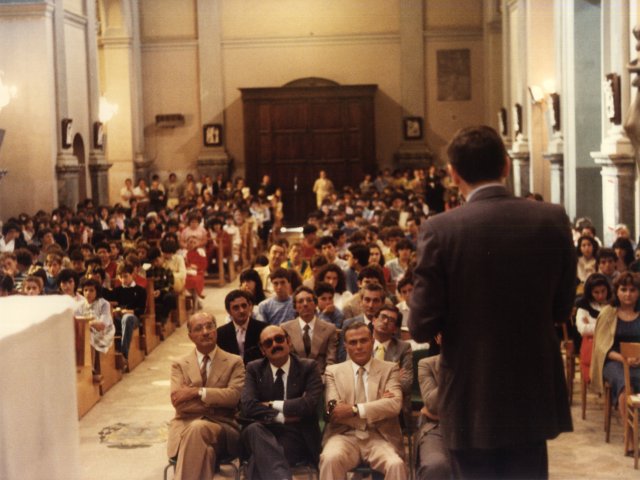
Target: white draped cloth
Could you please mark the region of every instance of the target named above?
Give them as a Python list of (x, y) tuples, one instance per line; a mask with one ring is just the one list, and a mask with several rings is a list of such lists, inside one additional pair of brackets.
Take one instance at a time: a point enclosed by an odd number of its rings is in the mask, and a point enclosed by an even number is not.
[(76, 386), (75, 348), (73, 313), (74, 303), (72, 297), (56, 295), (39, 297), (27, 296), (0, 297), (0, 365), (4, 366), (0, 380), (0, 472), (0, 479), (38, 480), (43, 479), (79, 479), (79, 433)]

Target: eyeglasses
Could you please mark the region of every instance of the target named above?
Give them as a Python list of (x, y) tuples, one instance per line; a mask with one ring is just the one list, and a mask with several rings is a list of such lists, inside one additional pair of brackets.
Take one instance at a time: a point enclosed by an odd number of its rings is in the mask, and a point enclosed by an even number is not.
[(378, 316), (379, 319), (385, 321), (394, 323), (397, 322), (397, 318), (383, 313), (380, 313)]
[(194, 326), (191, 330), (191, 331), (195, 333), (199, 333), (203, 331), (206, 327), (206, 329), (211, 331), (216, 329), (216, 325), (212, 322), (207, 322), (209, 323), (199, 324)]
[(267, 339), (262, 342), (263, 347), (268, 348), (269, 348), (275, 343), (280, 344), (284, 343), (286, 339), (285, 335), (279, 334)]

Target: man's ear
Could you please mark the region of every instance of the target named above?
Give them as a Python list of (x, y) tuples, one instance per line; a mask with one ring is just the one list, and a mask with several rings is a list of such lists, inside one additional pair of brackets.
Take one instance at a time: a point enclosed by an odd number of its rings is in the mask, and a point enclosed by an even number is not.
[(502, 173), (501, 178), (508, 178), (509, 175), (511, 170), (511, 159), (509, 155), (505, 155), (505, 164)]
[(455, 185), (460, 186), (461, 177), (459, 175), (455, 169), (451, 164), (447, 164), (447, 168), (452, 180)]

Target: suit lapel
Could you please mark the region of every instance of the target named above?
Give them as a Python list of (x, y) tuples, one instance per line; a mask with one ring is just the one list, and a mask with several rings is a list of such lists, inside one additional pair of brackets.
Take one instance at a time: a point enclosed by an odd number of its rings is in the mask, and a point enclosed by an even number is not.
[(300, 376), (299, 368), (299, 364), (295, 360), (293, 356), (290, 356), (290, 365), (289, 372), (287, 378), (286, 398), (294, 398), (298, 397), (298, 380)]
[(337, 384), (339, 382), (338, 391), (346, 393), (346, 396), (342, 400), (351, 405), (355, 404), (355, 378), (350, 359), (341, 364), (340, 368), (337, 372), (340, 374), (337, 378)]
[(202, 381), (200, 372), (200, 368), (197, 357), (195, 348), (192, 353), (187, 360), (186, 368), (187, 374), (192, 385), (202, 385)]
[[(293, 348), (295, 352), (300, 352), (304, 353), (304, 344), (302, 340), (302, 334), (298, 317), (294, 321), (293, 319), (294, 324), (292, 325), (291, 334), (291, 340)], [(300, 356), (304, 357), (303, 353)]]
[(319, 354), (323, 339), (324, 339), (325, 325), (323, 325), (321, 320), (317, 316), (314, 329), (311, 343), (311, 347), (310, 358), (317, 358)]
[(215, 354), (211, 360), (211, 367), (209, 375), (207, 379), (207, 385), (212, 387), (218, 384), (220, 377), (222, 372), (227, 370), (226, 364), (228, 360), (228, 357), (222, 353), (222, 351), (218, 348), (215, 353)]

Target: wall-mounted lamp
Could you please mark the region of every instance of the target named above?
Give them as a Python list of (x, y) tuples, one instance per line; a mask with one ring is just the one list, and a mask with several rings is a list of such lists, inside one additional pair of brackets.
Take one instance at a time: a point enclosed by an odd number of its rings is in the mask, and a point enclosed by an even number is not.
[(15, 98), (17, 94), (17, 90), (15, 86), (8, 86), (3, 83), (2, 78), (4, 76), (4, 72), (0, 71), (0, 110), (9, 104), (12, 98)]
[(532, 85), (528, 87), (528, 90), (533, 104), (541, 104), (544, 99), (544, 91), (541, 86), (536, 85)]
[(99, 119), (103, 124), (109, 122), (118, 111), (119, 108), (117, 104), (110, 103), (105, 96), (101, 96), (99, 102)]

